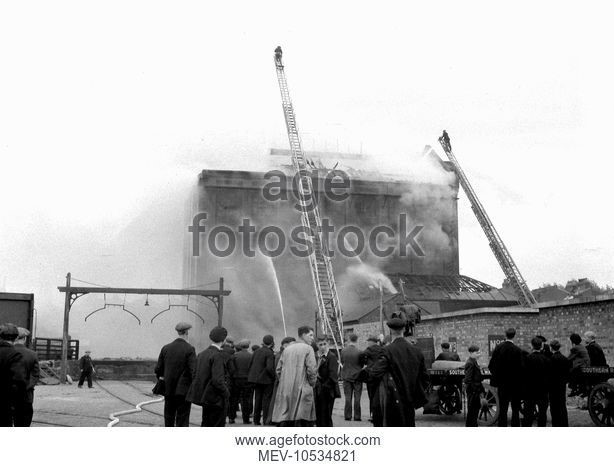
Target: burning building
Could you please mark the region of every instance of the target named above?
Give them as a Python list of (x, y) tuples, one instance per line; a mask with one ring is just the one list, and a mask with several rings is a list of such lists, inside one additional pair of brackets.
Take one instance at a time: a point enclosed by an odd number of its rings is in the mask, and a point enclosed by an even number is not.
[[(350, 321), (369, 315), (375, 290), (382, 286), (390, 304), (398, 299), (399, 278), (408, 284), (406, 298), (419, 301), (429, 314), (475, 307), (477, 301), (496, 307), (515, 304), (515, 300), (488, 285), (459, 275), (458, 226), (457, 206), (459, 183), (453, 168), (428, 147), (417, 160), (415, 172), (387, 174), (375, 167), (367, 169), (366, 158), (361, 154), (306, 153), (321, 217), (332, 229), (328, 242), (342, 309)], [(225, 305), (224, 322), (232, 334), (258, 339), (267, 332), (282, 337), (285, 329), (292, 336), (298, 325), (314, 323), (316, 305), (308, 259), (300, 253), (300, 236), (295, 233), (301, 225), (301, 216), (292, 188), (294, 172), (288, 151), (272, 149), (269, 156), (271, 171), (203, 170), (199, 178), (198, 189), (190, 207), (190, 218), (200, 213), (202, 229), (195, 242), (187, 240), (184, 279), (186, 287), (204, 286), (222, 276), (232, 293)], [(208, 328), (215, 322), (206, 305), (199, 304)], [(348, 196), (330, 196), (335, 193), (346, 190)]]

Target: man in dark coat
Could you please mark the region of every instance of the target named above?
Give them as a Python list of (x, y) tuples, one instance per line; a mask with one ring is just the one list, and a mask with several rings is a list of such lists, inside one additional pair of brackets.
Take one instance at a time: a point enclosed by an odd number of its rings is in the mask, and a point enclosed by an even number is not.
[(191, 405), (186, 399), (186, 395), (191, 383), (195, 369), (195, 348), (187, 342), (188, 331), (191, 327), (190, 323), (180, 322), (174, 327), (178, 334), (177, 339), (162, 348), (155, 369), (155, 374), (159, 379), (164, 381), (165, 390), (164, 395), (165, 400), (164, 411), (165, 427), (189, 427), (189, 421)]
[(15, 426), (24, 427), (30, 427), (33, 415), (33, 409), (34, 389), (40, 377), (40, 371), (38, 357), (36, 353), (25, 346), (26, 340), (30, 333), (26, 328), (18, 327), (18, 337), (14, 344), (14, 348), (23, 356), (23, 362), (25, 367), (27, 384), (26, 391), (26, 396), (22, 402), (15, 407), (15, 418), (14, 422)]
[(548, 398), (549, 396), (550, 409), (553, 427), (568, 427), (567, 399), (566, 392), (569, 375), (571, 368), (571, 363), (560, 351), (561, 343), (557, 340), (552, 340), (550, 343), (551, 350), (553, 351), (551, 359), (551, 368)]
[(543, 340), (536, 336), (531, 340), (532, 352), (526, 356), (524, 363), (525, 395), (525, 415), (522, 426), (531, 427), (535, 419), (537, 407), (537, 427), (545, 427), (547, 420), (548, 396), (551, 370), (550, 359), (543, 353)]
[(250, 419), (253, 408), (253, 387), (248, 381), (248, 373), (252, 358), (252, 354), (249, 352), (250, 342), (246, 340), (242, 340), (236, 345), (236, 351), (232, 357), (232, 367), (235, 371), (232, 375), (232, 385), (230, 389), (231, 393), (229, 416), (229, 423), (234, 423), (239, 403), (240, 403), (243, 422), (245, 424), (251, 423)]
[(394, 318), (386, 322), (391, 331), (391, 338), (392, 342), (383, 349), (383, 354), (370, 371), (370, 376), (381, 381), (379, 397), (384, 399), (382, 407), (383, 426), (406, 426), (411, 427), (415, 426), (415, 409), (423, 406), (426, 401), (425, 390), (428, 380), (425, 364), (424, 356), (419, 348), (410, 344), (403, 336), (405, 322), (399, 318)]
[(237, 352), (234, 344), (234, 340), (229, 334), (226, 339), (222, 347), (222, 351), (224, 355), (226, 363), (227, 385), (230, 392), (230, 396), (228, 404), (228, 418), (229, 424), (234, 424), (236, 416), (236, 409), (233, 415), (232, 409), (237, 407), (238, 401), (233, 397), (237, 393), (233, 386), (234, 376), (236, 370), (233, 355)]
[(380, 419), (376, 419), (376, 414), (382, 414), (382, 410), (375, 407), (379, 405), (378, 390), (379, 381), (374, 379), (370, 376), (370, 372), (375, 364), (383, 354), (383, 347), (380, 343), (379, 337), (372, 335), (367, 338), (367, 347), (361, 355), (361, 364), (366, 367), (361, 372), (361, 380), (366, 382), (367, 391), (369, 399), (369, 405), (371, 417), (369, 421), (373, 422), (375, 426), (382, 426), (383, 421)]
[(442, 352), (437, 356), (435, 360), (438, 361), (460, 361), (460, 357), (456, 352), (452, 352), (450, 349), (450, 345), (447, 341), (441, 344), (441, 346)]
[(491, 373), (491, 385), (497, 388), (498, 392), (500, 409), (498, 417), (498, 426), (503, 427), (507, 426), (507, 414), (510, 403), (512, 410), (511, 426), (516, 427), (520, 426), (520, 411), (522, 391), (522, 369), (523, 359), (522, 350), (517, 346), (513, 342), (516, 332), (514, 328), (510, 328), (505, 331), (506, 336), (506, 340), (498, 345), (493, 351), (489, 365), (489, 369)]
[(208, 348), (199, 354), (197, 358), (195, 376), (186, 399), (191, 402), (202, 407), (202, 418), (201, 427), (224, 427), (230, 393), (227, 382), (228, 378), (226, 360), (222, 350), (223, 343), (228, 334), (226, 329), (222, 327), (216, 327), (211, 330), (209, 337), (212, 343)]
[(0, 326), (0, 427), (13, 427), (13, 408), (26, 398), (27, 382), (26, 367), (24, 363), (22, 354), (14, 348), (14, 342), (18, 335), (18, 330), (16, 326), (12, 324), (4, 324)]
[(343, 385), (345, 401), (344, 410), (344, 418), (348, 421), (352, 419), (352, 408), (354, 412), (353, 417), (354, 421), (361, 421), (361, 406), (360, 402), (362, 393), (363, 383), (358, 379), (362, 368), (360, 361), (361, 352), (357, 347), (358, 336), (350, 333), (348, 345), (341, 351), (341, 361), (343, 366), (341, 370), (341, 377), (343, 381)]
[(463, 381), (465, 387), (467, 398), (467, 406), (466, 427), (478, 427), (478, 418), (481, 406), (481, 395), (484, 391), (482, 383), (482, 375), (478, 360), (481, 354), (478, 345), (470, 345), (468, 349), (469, 357), (465, 365), (464, 370), (465, 375)]
[(581, 371), (581, 369), (591, 365), (590, 357), (586, 348), (582, 343), (582, 339), (580, 335), (576, 333), (572, 333), (569, 338), (572, 345), (568, 359), (572, 363), (572, 368), (570, 372), (569, 385), (572, 390), (569, 395), (572, 396), (583, 395), (586, 391), (585, 379)]
[(274, 338), (270, 335), (265, 335), (262, 342), (262, 346), (257, 350), (253, 354), (248, 376), (248, 382), (254, 386), (254, 392), (255, 396), (253, 420), (254, 425), (261, 425), (261, 420), (267, 420), (269, 414), (269, 410), (275, 379), (275, 355), (273, 350), (274, 344)]
[(600, 345), (596, 341), (596, 334), (592, 331), (587, 331), (584, 335), (586, 346), (585, 346), (589, 356), (590, 360), (590, 366), (607, 366), (606, 358), (603, 350)]
[(338, 383), (338, 375), (339, 365), (338, 360), (335, 354), (329, 350), (329, 343), (326, 337), (318, 337), (318, 352), (316, 355), (318, 370), (317, 380), (314, 393), (315, 398), (316, 418), (316, 426), (323, 427), (333, 427), (332, 414), (335, 398), (340, 397), (340, 393)]
[(79, 360), (79, 365), (81, 372), (78, 384), (78, 388), (82, 388), (85, 381), (87, 378), (88, 388), (92, 388), (92, 376), (95, 372), (95, 368), (92, 361), (91, 356), (91, 351), (87, 350), (83, 356)]

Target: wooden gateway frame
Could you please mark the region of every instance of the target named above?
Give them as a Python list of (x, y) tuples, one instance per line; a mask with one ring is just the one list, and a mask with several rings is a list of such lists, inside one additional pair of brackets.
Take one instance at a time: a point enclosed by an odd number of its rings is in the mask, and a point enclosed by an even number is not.
[(60, 382), (64, 384), (67, 380), (68, 364), (67, 358), (68, 350), (69, 322), (69, 315), (72, 306), (78, 298), (88, 294), (129, 294), (134, 295), (201, 296), (210, 300), (216, 307), (218, 315), (218, 326), (222, 326), (223, 318), (223, 297), (230, 294), (231, 290), (224, 290), (224, 280), (221, 276), (219, 280), (219, 288), (216, 290), (194, 289), (156, 289), (134, 288), (90, 287), (75, 287), (71, 285), (71, 273), (69, 272), (66, 277), (66, 286), (59, 286), (58, 290), (65, 294), (65, 300), (63, 324), (61, 369)]

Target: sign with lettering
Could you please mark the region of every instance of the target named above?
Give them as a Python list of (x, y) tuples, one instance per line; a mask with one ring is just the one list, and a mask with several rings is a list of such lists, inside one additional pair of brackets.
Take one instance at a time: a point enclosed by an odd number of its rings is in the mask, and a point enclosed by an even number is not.
[(505, 337), (504, 335), (488, 335), (488, 351), (489, 356), (492, 356), (492, 353), (495, 348), (499, 343), (504, 342), (506, 338)]

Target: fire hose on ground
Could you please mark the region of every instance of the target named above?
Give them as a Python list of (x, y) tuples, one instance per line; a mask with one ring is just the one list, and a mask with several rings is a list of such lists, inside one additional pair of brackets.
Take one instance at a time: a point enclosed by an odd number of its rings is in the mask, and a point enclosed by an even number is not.
[(123, 411), (111, 413), (109, 416), (110, 421), (107, 425), (107, 427), (112, 427), (120, 421), (118, 417), (120, 416), (127, 415), (140, 412), (142, 411), (142, 407), (146, 405), (157, 403), (164, 401), (163, 397), (160, 398), (141, 402), (136, 405), (134, 409), (125, 410)]

